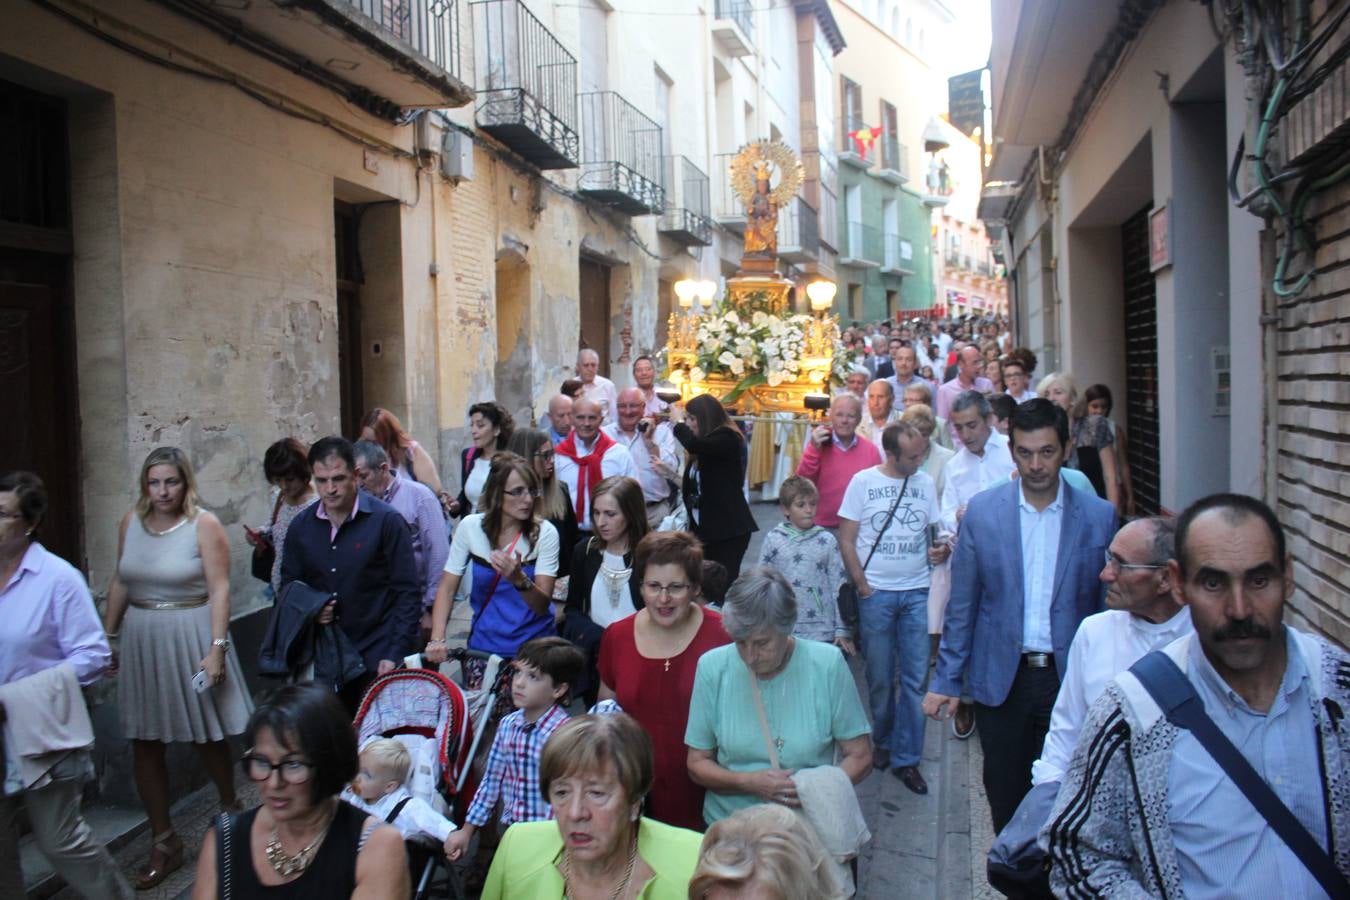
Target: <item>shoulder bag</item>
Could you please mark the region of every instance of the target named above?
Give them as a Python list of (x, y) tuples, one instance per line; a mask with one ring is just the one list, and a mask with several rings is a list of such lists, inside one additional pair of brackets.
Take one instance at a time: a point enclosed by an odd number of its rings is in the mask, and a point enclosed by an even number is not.
[[(269, 584), (272, 576), (272, 571), (276, 558), (275, 543), (270, 530), (265, 540), (260, 534), (258, 542), (253, 548), (251, 560), (251, 574), (257, 579)], [(283, 500), (283, 496), (279, 490), (270, 522), (270, 529), (274, 529), (279, 515), (279, 510)]]
[[(855, 585), (849, 579), (840, 587), (837, 598), (837, 606), (841, 621), (853, 635), (857, 636), (859, 624), (859, 599)], [(862, 566), (864, 574), (879, 545), (881, 539), (891, 523), (895, 513), (905, 494), (909, 478), (908, 475), (903, 481), (901, 490), (895, 501), (891, 506), (884, 524), (878, 532), (871, 548)]]

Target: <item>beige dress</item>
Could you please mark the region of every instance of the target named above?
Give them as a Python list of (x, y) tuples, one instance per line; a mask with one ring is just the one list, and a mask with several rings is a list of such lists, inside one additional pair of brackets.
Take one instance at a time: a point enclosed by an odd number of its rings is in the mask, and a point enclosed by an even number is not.
[(211, 612), (197, 532), (198, 517), (185, 520), (161, 535), (149, 531), (138, 516), (131, 516), (117, 570), (128, 596), (128, 608), (121, 631), (120, 671), (118, 677), (118, 705), (123, 736), (128, 739), (196, 742), (216, 741), (244, 732), (252, 707), (234, 647), (226, 653), (224, 682), (198, 695), (189, 683), (212, 646)]

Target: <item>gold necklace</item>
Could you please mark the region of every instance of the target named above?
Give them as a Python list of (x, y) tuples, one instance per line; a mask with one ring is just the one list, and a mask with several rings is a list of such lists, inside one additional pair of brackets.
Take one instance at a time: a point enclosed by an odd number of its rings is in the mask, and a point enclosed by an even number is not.
[[(635, 834), (632, 843), (624, 878), (610, 894), (609, 900), (617, 900), (626, 890), (630, 882), (634, 868), (637, 851), (637, 838)], [(564, 850), (563, 863), (563, 871), (564, 883), (563, 900), (571, 900), (568, 887), (571, 882), (570, 852)]]
[(322, 842), (335, 818), (336, 805), (332, 811), (323, 827), (311, 842), (295, 854), (291, 855), (286, 853), (279, 837), (278, 824), (274, 821), (270, 836), (265, 848), (265, 854), (274, 871), (280, 876), (288, 879), (305, 871), (312, 862), (317, 853), (317, 849)]

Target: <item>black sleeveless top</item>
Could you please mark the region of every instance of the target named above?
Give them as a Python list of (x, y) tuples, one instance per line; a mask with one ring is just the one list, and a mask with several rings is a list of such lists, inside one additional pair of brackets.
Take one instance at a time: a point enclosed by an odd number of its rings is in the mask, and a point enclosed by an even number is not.
[(340, 800), (332, 823), (314, 859), (299, 878), (281, 885), (263, 885), (259, 880), (251, 858), (250, 833), (259, 808), (236, 814), (222, 814), (216, 819), (218, 896), (224, 900), (254, 900), (260, 898), (279, 900), (350, 897), (355, 888), (357, 855), (364, 842), (363, 825), (370, 815)]

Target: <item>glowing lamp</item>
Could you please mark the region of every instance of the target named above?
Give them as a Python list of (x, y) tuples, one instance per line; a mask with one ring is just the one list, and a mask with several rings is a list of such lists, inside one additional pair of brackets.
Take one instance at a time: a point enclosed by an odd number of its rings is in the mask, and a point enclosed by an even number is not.
[(811, 309), (815, 312), (823, 312), (831, 307), (837, 290), (835, 283), (827, 280), (818, 280), (807, 285), (806, 290), (810, 303)]

